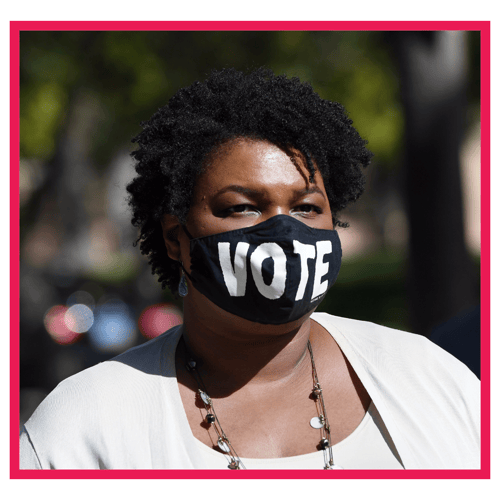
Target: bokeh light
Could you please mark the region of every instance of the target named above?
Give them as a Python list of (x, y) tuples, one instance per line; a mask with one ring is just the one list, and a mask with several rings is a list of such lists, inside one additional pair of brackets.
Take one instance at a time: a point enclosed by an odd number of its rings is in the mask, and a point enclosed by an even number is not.
[(141, 314), (139, 318), (139, 328), (142, 335), (148, 339), (154, 338), (165, 332), (171, 328), (182, 323), (183, 319), (181, 311), (175, 306), (172, 304), (162, 303), (147, 307)]
[(55, 305), (47, 311), (44, 317), (44, 325), (47, 331), (53, 340), (59, 344), (64, 345), (74, 343), (80, 336), (80, 332), (74, 331), (70, 328), (68, 326), (65, 320), (66, 314), (69, 308), (63, 305)]
[(137, 333), (136, 327), (129, 308), (124, 302), (118, 299), (110, 299), (97, 306), (94, 312), (94, 321), (88, 332), (91, 345), (99, 351), (109, 353), (119, 353), (127, 349), (133, 345), (136, 339)]
[(89, 330), (92, 325), (94, 321), (94, 316), (92, 311), (87, 305), (81, 304), (75, 304), (68, 308), (65, 314), (64, 319), (67, 327), (72, 331), (78, 333), (83, 333)]

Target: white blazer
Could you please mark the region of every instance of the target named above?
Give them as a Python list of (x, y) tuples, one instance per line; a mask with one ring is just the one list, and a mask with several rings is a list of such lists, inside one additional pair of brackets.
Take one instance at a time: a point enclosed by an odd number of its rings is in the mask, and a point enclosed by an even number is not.
[[(197, 443), (191, 431), (180, 396), (175, 371), (175, 350), (182, 331), (182, 327), (175, 327), (155, 339), (66, 379), (43, 401), (26, 424), (21, 436), (21, 469), (197, 469), (206, 468)], [(406, 469), (480, 469), (480, 382), (464, 364), (425, 338), (370, 323), (332, 316), (325, 313), (314, 313), (312, 318), (330, 332), (351, 364), (379, 412)]]

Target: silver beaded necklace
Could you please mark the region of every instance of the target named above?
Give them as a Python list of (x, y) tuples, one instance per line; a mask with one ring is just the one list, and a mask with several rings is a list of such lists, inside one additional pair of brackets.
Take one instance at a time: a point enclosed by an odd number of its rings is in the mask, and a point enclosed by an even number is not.
[[(191, 354), (188, 349), (183, 337), (181, 337), (183, 341), (187, 360), (185, 366), (187, 370), (194, 378), (198, 386), (197, 394), (204, 406), (206, 412), (205, 417), (205, 422), (213, 428), (217, 436), (217, 445), (228, 461), (228, 469), (246, 469), (227, 436), (224, 432), (216, 413), (212, 400), (209, 396), (198, 370), (198, 363)], [(313, 384), (312, 395), (316, 405), (318, 416), (311, 418), (310, 423), (311, 427), (319, 429), (320, 433), (319, 447), (323, 450), (324, 462), (324, 469), (342, 469), (342, 467), (334, 464), (330, 430), (330, 426), (327, 416), (322, 391), (317, 374), (311, 343), (308, 341), (307, 345), (310, 354), (312, 369)]]

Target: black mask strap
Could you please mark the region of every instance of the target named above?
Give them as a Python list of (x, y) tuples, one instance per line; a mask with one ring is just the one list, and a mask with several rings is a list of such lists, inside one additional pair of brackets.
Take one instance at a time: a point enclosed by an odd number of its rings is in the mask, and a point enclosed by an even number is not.
[(192, 235), (190, 233), (187, 228), (184, 224), (181, 224), (181, 226), (183, 230), (186, 234), (190, 240), (194, 239)]
[[(183, 265), (181, 261), (178, 261), (183, 271), (188, 278), (193, 282), (193, 280), (192, 276), (188, 272)], [(183, 224), (181, 224), (181, 226), (183, 230), (186, 234), (191, 241), (193, 238), (192, 236), (185, 225)]]

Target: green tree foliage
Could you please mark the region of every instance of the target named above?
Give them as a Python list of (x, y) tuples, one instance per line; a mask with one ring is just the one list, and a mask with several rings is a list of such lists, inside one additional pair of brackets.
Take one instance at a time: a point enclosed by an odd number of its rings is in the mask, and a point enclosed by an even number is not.
[(21, 157), (48, 159), (55, 153), (58, 136), (78, 92), (86, 92), (96, 100), (101, 111), (96, 121), (91, 152), (95, 165), (104, 168), (116, 149), (123, 146), (138, 130), (138, 123), (164, 104), (178, 88), (203, 77), (210, 69), (231, 66), (243, 69), (267, 66), (278, 72), (310, 81), (323, 97), (343, 103), (362, 135), (370, 138), (370, 145), (380, 163), (391, 164), (401, 139), (402, 115), (398, 98), (398, 81), (389, 56), (378, 32), (243, 32), (239, 31), (189, 32), (149, 32), (121, 31), (87, 32), (34, 32), (21, 33)]

